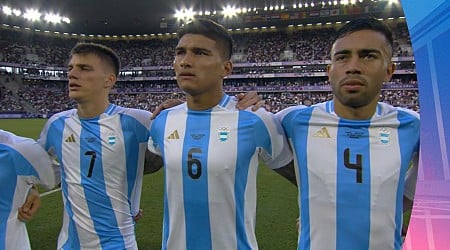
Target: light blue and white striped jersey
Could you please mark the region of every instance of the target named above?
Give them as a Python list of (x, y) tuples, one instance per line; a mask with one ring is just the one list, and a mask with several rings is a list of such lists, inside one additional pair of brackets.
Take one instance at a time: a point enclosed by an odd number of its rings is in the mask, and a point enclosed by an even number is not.
[(138, 213), (139, 207), (146, 147), (148, 140), (151, 113), (141, 110), (126, 108), (110, 104), (103, 114), (98, 117), (90, 119), (82, 119), (78, 117), (76, 109), (66, 111), (53, 115), (46, 124), (43, 130), (39, 141), (51, 154), (55, 154), (62, 166), (62, 193), (64, 205), (64, 212), (63, 225), (58, 240), (58, 249), (136, 249), (135, 230), (132, 216)]
[(165, 171), (165, 180), (163, 238), (162, 249), (218, 249), (258, 249), (255, 233), (256, 187), (256, 177), (259, 159), (266, 160), (273, 169), (286, 165), (293, 158), (280, 124), (270, 112), (260, 109), (256, 112), (235, 110), (236, 100), (225, 94), (219, 104), (210, 110), (200, 111), (188, 110), (186, 103), (164, 111), (152, 123), (149, 150), (163, 156)]
[(34, 140), (17, 136), (9, 132), (0, 129), (0, 227), (0, 250), (21, 250), (30, 249), (30, 244), (25, 223), (18, 220), (18, 210), (24, 203), (32, 185), (38, 183), (42, 184), (45, 188), (52, 188), (58, 184), (60, 179), (58, 168), (52, 168), (52, 164), (49, 155)]
[(280, 119), (293, 148), (299, 189), (299, 200), (301, 223), (298, 249), (338, 249), (342, 250), (353, 249), (401, 249), (402, 201), (404, 194), (412, 199), (414, 194), (416, 176), (408, 175), (412, 180), (406, 180), (409, 184), (405, 185), (405, 177), (412, 161), (418, 156), (419, 146), (419, 116), (415, 112), (400, 108), (395, 108), (387, 104), (379, 103), (375, 115), (369, 120), (348, 120), (339, 118), (334, 112), (334, 101), (330, 101), (307, 108), (298, 106), (283, 110), (276, 115)]

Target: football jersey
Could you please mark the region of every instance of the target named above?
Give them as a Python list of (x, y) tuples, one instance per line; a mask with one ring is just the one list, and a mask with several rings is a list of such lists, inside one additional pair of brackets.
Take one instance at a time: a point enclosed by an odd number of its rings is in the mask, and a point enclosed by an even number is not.
[(33, 184), (38, 183), (42, 184), (45, 188), (51, 188), (58, 184), (60, 179), (58, 168), (52, 168), (52, 164), (49, 156), (41, 146), (31, 139), (20, 137), (0, 129), (0, 227), (0, 250), (6, 250), (13, 249), (15, 250), (30, 249), (30, 244), (25, 223), (20, 221), (17, 217), (19, 208), (23, 205), (30, 189)]
[(277, 168), (285, 165), (292, 160), (292, 155), (280, 124), (270, 112), (260, 109), (256, 112), (235, 110), (236, 100), (225, 94), (219, 104), (211, 109), (203, 111), (188, 110), (186, 103), (164, 111), (152, 123), (149, 150), (162, 156), (164, 160), (165, 180), (163, 231), (162, 249), (218, 249), (258, 249), (255, 234), (256, 186), (256, 177), (259, 159), (266, 160), (271, 168)]
[(134, 231), (134, 222), (132, 216), (138, 214), (142, 182), (145, 153), (149, 136), (150, 117), (151, 113), (141, 110), (126, 108), (110, 104), (103, 114), (97, 117), (89, 119), (83, 119), (78, 117), (76, 109), (66, 111), (53, 115), (46, 124), (43, 130), (39, 141), (51, 154), (55, 154), (62, 167), (61, 182), (64, 210), (63, 224), (58, 240), (58, 249), (137, 249)]
[(276, 116), (280, 119), (293, 148), (299, 189), (299, 202), (301, 223), (298, 249), (385, 249), (401, 249), (402, 207), (403, 194), (408, 194), (409, 198), (413, 197), (415, 185), (405, 185), (405, 177), (415, 179), (415, 175), (406, 175), (412, 160), (417, 156), (419, 149), (419, 116), (415, 112), (400, 108), (396, 108), (380, 102), (373, 117), (368, 120), (349, 120), (338, 117), (334, 112), (334, 101), (329, 101), (308, 108), (302, 107), (292, 107), (279, 112)]

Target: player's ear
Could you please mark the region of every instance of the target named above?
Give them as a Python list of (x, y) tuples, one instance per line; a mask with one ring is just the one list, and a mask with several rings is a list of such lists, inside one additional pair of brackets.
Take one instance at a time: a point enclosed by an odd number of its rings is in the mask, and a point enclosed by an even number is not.
[(105, 78), (104, 87), (107, 88), (112, 88), (114, 85), (117, 79), (116, 75), (112, 73), (111, 74), (107, 74)]
[(220, 76), (225, 77), (231, 74), (232, 72), (233, 66), (231, 61), (229, 60), (228, 60), (223, 63), (223, 74)]

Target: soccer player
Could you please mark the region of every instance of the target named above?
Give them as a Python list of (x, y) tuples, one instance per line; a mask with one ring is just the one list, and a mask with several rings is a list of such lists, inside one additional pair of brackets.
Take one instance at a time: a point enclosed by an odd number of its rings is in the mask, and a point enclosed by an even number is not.
[[(41, 133), (39, 142), (48, 152), (59, 160), (62, 170), (62, 180), (61, 184), (64, 207), (63, 225), (58, 238), (58, 249), (137, 249), (134, 221), (140, 218), (139, 204), (144, 170), (148, 173), (156, 171), (162, 166), (161, 158), (146, 151), (152, 114), (147, 111), (122, 107), (110, 103), (108, 96), (118, 77), (120, 66), (120, 60), (113, 50), (102, 45), (90, 43), (79, 43), (72, 50), (68, 68), (69, 88), (69, 97), (77, 102), (77, 108), (55, 114), (48, 120)], [(256, 93), (252, 93), (251, 103), (260, 100)]]
[(207, 19), (198, 19), (182, 27), (178, 33), (179, 41), (175, 51), (174, 68), (178, 85), (186, 94), (186, 103), (164, 111), (152, 122), (149, 149), (164, 158), (165, 182), (163, 231), (162, 249), (258, 249), (255, 232), (256, 188), (256, 174), (260, 159), (266, 161), (271, 168), (277, 168), (286, 164), (292, 160), (292, 155), (281, 127), (272, 114), (260, 108), (254, 113), (247, 110), (240, 111), (235, 108), (237, 99), (224, 94), (222, 87), (224, 78), (232, 72), (231, 54), (232, 50), (232, 39), (223, 26)]
[(333, 100), (308, 107), (291, 107), (279, 112), (276, 116), (280, 119), (293, 148), (299, 189), (300, 222), (299, 249), (401, 249), (402, 212), (411, 209), (417, 175), (417, 163), (419, 148), (419, 115), (411, 110), (395, 107), (379, 101), (380, 92), (383, 82), (389, 81), (395, 69), (392, 59), (393, 38), (391, 31), (381, 22), (373, 18), (353, 20), (339, 30), (331, 50), (331, 63), (327, 69), (334, 96)]
[[(32, 189), (33, 184), (41, 184), (47, 188), (53, 188), (60, 182), (59, 168), (53, 166), (49, 156), (34, 140), (14, 135), (14, 134), (0, 129), (0, 187), (1, 191), (0, 196), (0, 249), (6, 249), (23, 250), (30, 249), (30, 244), (24, 219), (20, 220), (18, 214), (21, 205), (26, 201), (28, 194)], [(32, 210), (37, 208), (30, 207)]]
[[(69, 88), (69, 97), (77, 102), (77, 108), (57, 113), (50, 118), (42, 130), (39, 142), (51, 155), (55, 155), (62, 168), (62, 180), (61, 184), (64, 207), (63, 225), (58, 238), (58, 249), (137, 249), (133, 216), (138, 216), (146, 147), (148, 139), (151, 113), (146, 111), (121, 107), (111, 104), (108, 99), (109, 92), (116, 82), (121, 64), (118, 57), (110, 48), (98, 44), (86, 43), (79, 43), (72, 50), (68, 68)], [(156, 171), (159, 167), (156, 161), (145, 161)]]

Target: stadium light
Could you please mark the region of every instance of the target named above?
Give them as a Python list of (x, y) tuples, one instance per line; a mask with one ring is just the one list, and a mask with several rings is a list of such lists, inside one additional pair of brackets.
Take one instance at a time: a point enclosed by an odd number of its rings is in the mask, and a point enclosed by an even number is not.
[(193, 8), (189, 8), (189, 9), (180, 10), (176, 10), (176, 12), (174, 16), (179, 20), (190, 20), (194, 18), (195, 12), (194, 13)]
[(12, 15), (12, 10), (11, 8), (7, 6), (3, 6), (2, 8), (2, 12), (6, 15), (8, 15), (6, 16)]
[(38, 21), (40, 19), (41, 15), (38, 10), (34, 9), (29, 9), (24, 13), (23, 17), (28, 20), (33, 21)]
[(223, 9), (222, 13), (226, 18), (230, 18), (237, 15), (237, 9), (233, 6), (227, 5), (229, 6), (227, 6)]
[(62, 17), (57, 14), (49, 13), (44, 16), (44, 20), (51, 23), (61, 23), (62, 19)]
[(15, 16), (21, 16), (22, 12), (21, 10), (17, 9), (13, 9), (12, 11)]
[(71, 23), (71, 20), (70, 19), (66, 17), (62, 17), (62, 21), (69, 24)]

